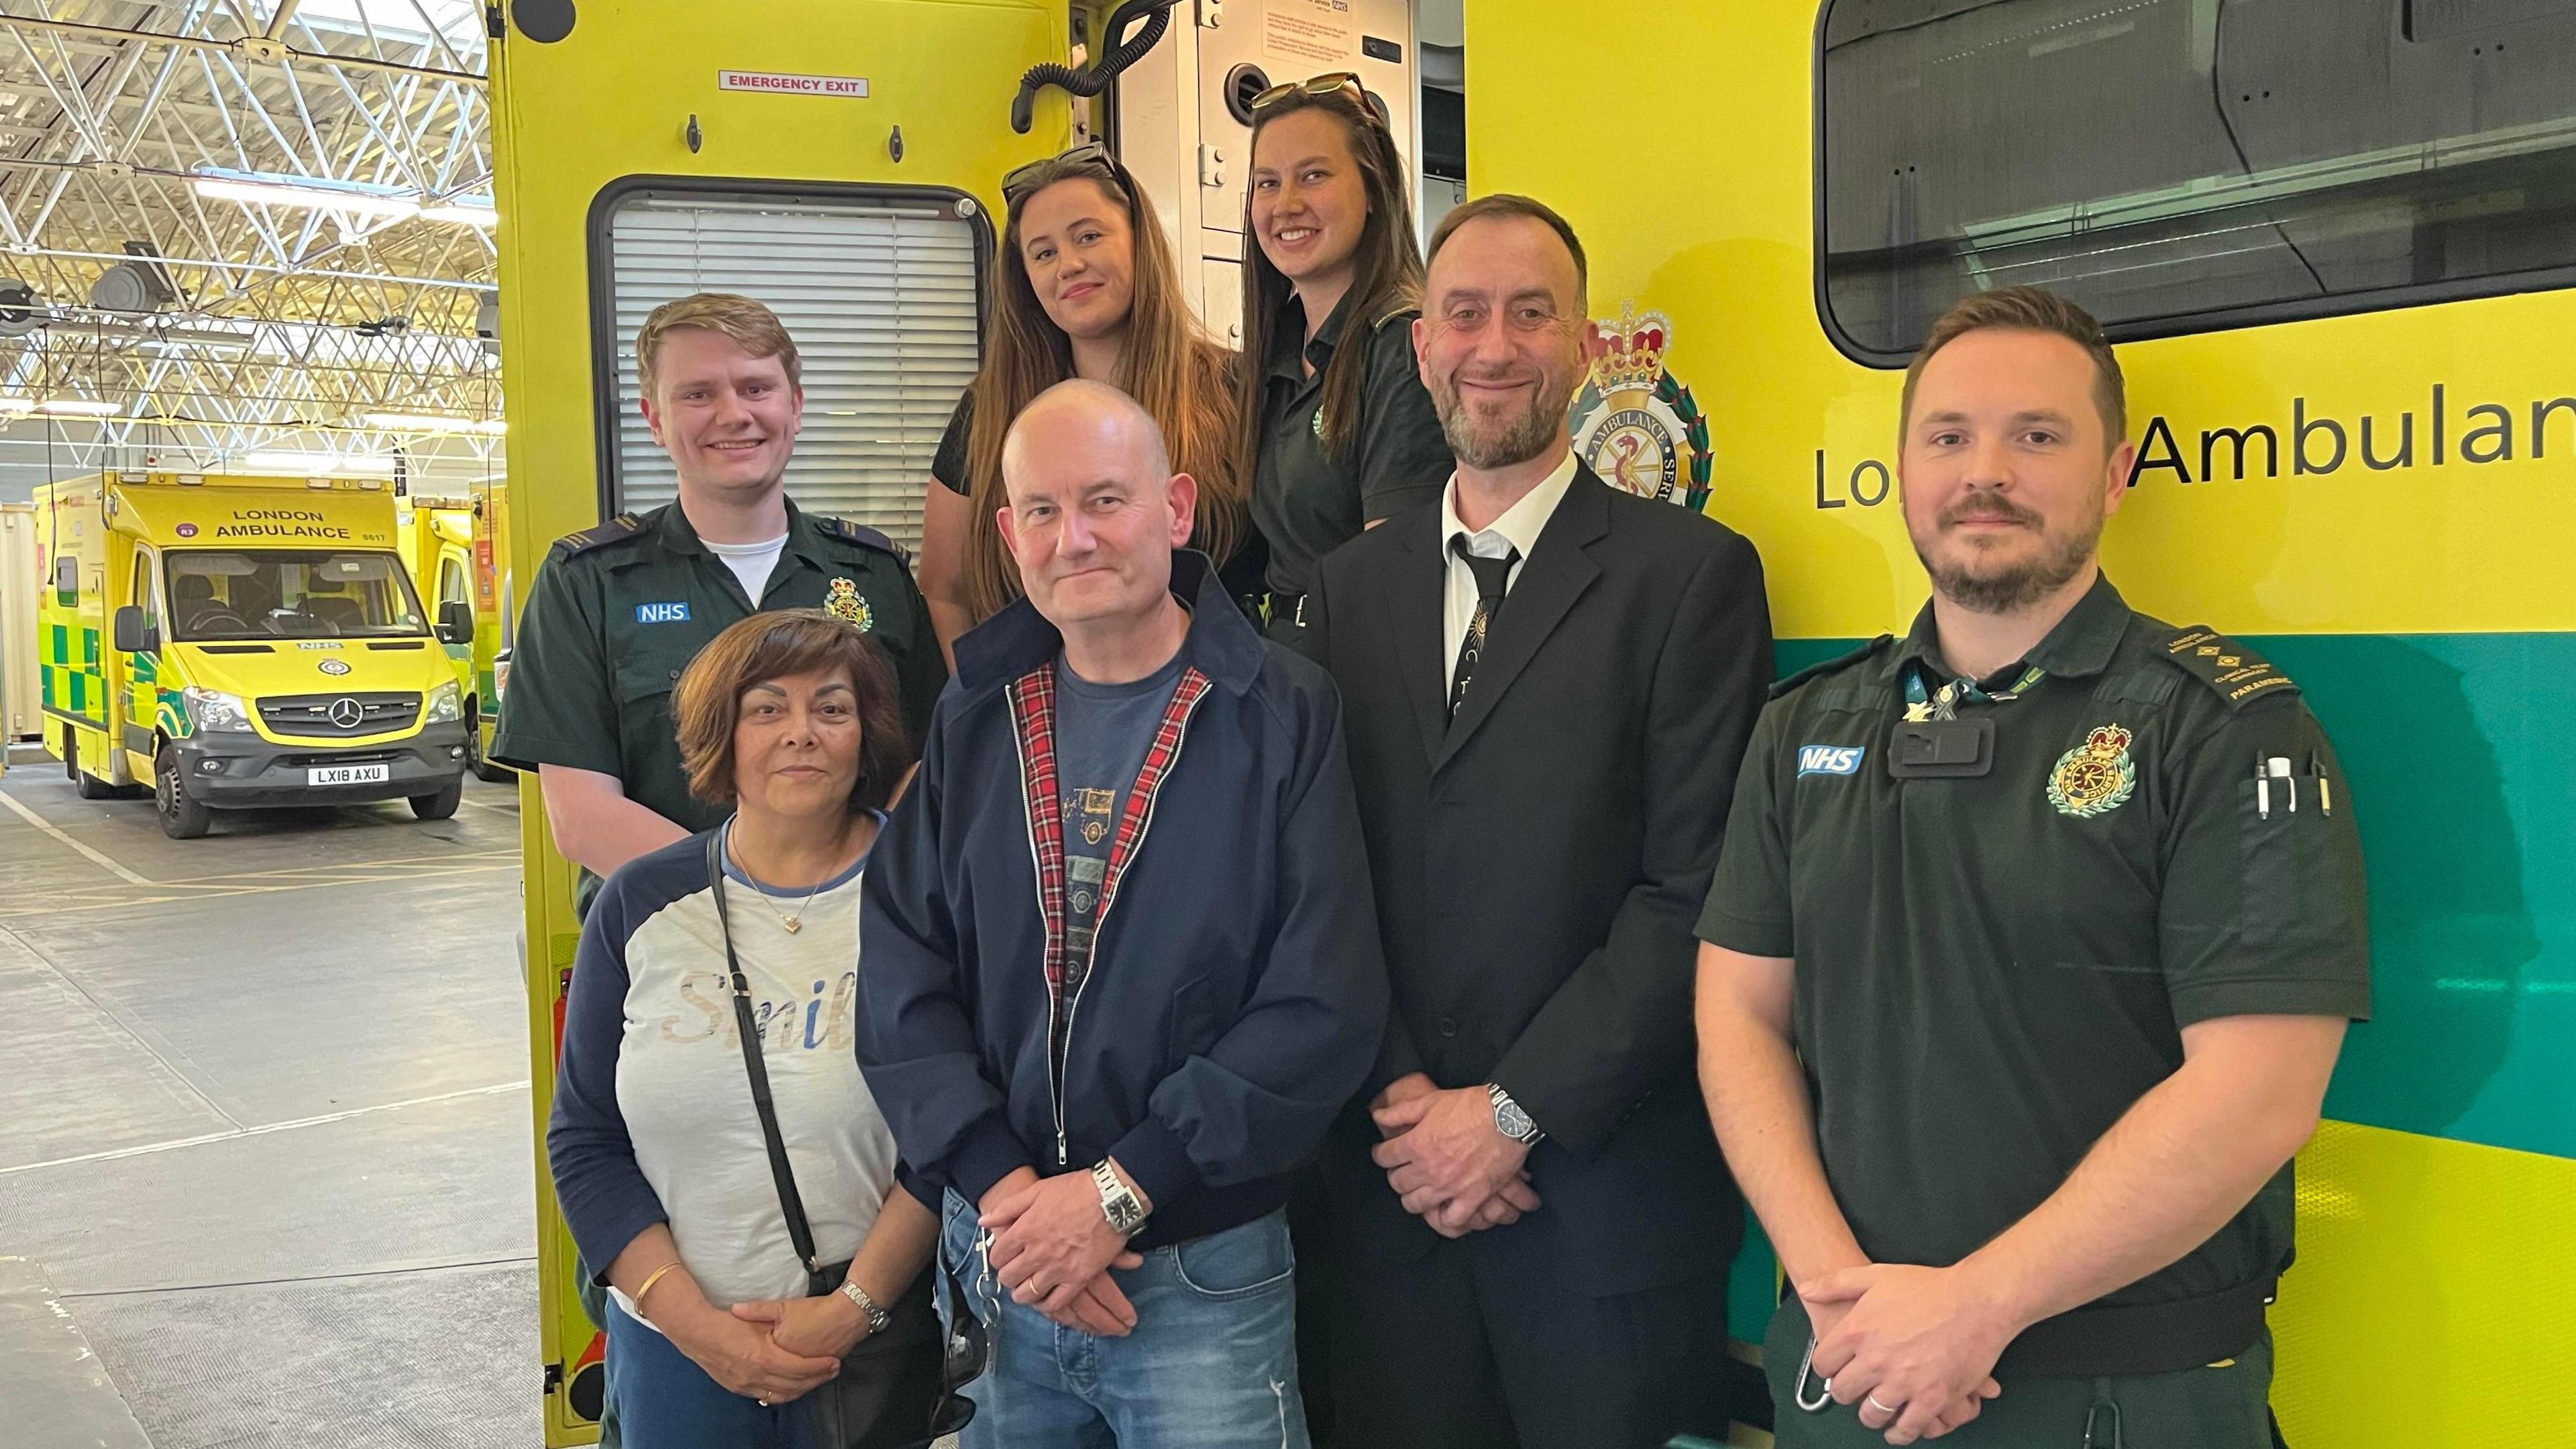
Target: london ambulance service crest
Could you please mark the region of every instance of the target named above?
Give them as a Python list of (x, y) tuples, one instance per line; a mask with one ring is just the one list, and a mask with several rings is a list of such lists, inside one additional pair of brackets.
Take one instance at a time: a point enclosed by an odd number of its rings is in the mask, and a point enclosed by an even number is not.
[(2132, 732), (2115, 723), (2092, 729), (2083, 744), (2064, 753), (2054, 765), (2047, 788), (2048, 800), (2059, 813), (2078, 818), (2089, 818), (2105, 814), (2130, 798), (2136, 784), (2136, 769), (2129, 752)]
[(1709, 497), (1713, 460), (1708, 425), (1689, 389), (1663, 366), (1673, 330), (1667, 317), (1657, 312), (1638, 313), (1628, 304), (1617, 319), (1598, 319), (1606, 346), (1570, 411), (1575, 450), (1606, 482), (1631, 493), (1701, 510)]
[(864, 632), (872, 629), (872, 612), (866, 599), (860, 595), (853, 580), (846, 578), (833, 578), (827, 588), (826, 611), (844, 620)]

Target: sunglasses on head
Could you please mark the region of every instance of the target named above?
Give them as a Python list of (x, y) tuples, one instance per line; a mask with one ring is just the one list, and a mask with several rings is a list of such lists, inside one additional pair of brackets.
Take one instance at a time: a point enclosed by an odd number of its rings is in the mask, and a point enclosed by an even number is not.
[(1388, 123), (1381, 102), (1367, 91), (1357, 73), (1344, 71), (1324, 74), (1301, 81), (1274, 85), (1256, 95), (1248, 108), (1255, 115), (1292, 97), (1300, 95), (1316, 97), (1345, 93), (1360, 106), (1365, 114), (1382, 127)]
[(1055, 155), (1015, 167), (1002, 178), (1001, 189), (1006, 205), (1016, 206), (1041, 185), (1041, 178), (1066, 166), (1098, 166), (1132, 192), (1132, 184), (1127, 181), (1123, 168), (1103, 141), (1094, 140)]

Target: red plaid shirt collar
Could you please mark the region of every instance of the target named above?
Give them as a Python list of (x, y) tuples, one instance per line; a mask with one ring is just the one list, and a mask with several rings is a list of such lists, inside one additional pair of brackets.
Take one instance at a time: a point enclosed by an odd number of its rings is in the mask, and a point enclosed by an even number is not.
[[(1065, 924), (1066, 869), (1055, 745), (1055, 662), (1051, 660), (1014, 681), (1007, 690), (1016, 729), (1045, 942), (1044, 973), (1054, 1011), (1065, 1010), (1064, 985), (1073, 977)], [(1211, 687), (1211, 680), (1194, 665), (1184, 666), (1118, 821), (1094, 916), (1093, 951), (1108, 919), (1123, 874), (1144, 840), (1158, 792), (1175, 764), (1192, 714)], [(1089, 978), (1089, 960), (1081, 977)]]

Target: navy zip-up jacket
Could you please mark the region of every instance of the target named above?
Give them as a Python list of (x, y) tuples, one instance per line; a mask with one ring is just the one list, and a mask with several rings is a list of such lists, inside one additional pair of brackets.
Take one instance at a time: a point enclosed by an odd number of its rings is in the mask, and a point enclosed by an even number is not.
[(1321, 669), (1260, 637), (1233, 605), (1203, 555), (1174, 553), (1172, 591), (1192, 606), (1181, 658), (1206, 679), (1114, 895), (1103, 907), (1090, 973), (1071, 1000), (1061, 1100), (1049, 1062), (1050, 988), (1023, 748), (1009, 692), (1017, 680), (1056, 665), (1062, 637), (1023, 599), (957, 641), (957, 674), (934, 710), (918, 775), (874, 849), (864, 886), (858, 1055), (907, 1164), (972, 1203), (1021, 1165), (1050, 1176), (1114, 1157), (1155, 1206), (1139, 1248), (1187, 1240), (1235, 1226), (1272, 1211), (1370, 1069), (1384, 1029), (1389, 993), (1335, 687)]

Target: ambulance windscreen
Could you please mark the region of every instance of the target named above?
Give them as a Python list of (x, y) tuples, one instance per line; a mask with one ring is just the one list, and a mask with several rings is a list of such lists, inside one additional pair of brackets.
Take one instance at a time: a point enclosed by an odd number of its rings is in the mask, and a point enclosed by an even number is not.
[(168, 560), (171, 637), (177, 640), (240, 640), (273, 638), (414, 637), (429, 633), (421, 609), (398, 559), (390, 553), (328, 553), (282, 550), (229, 550), (173, 553)]

